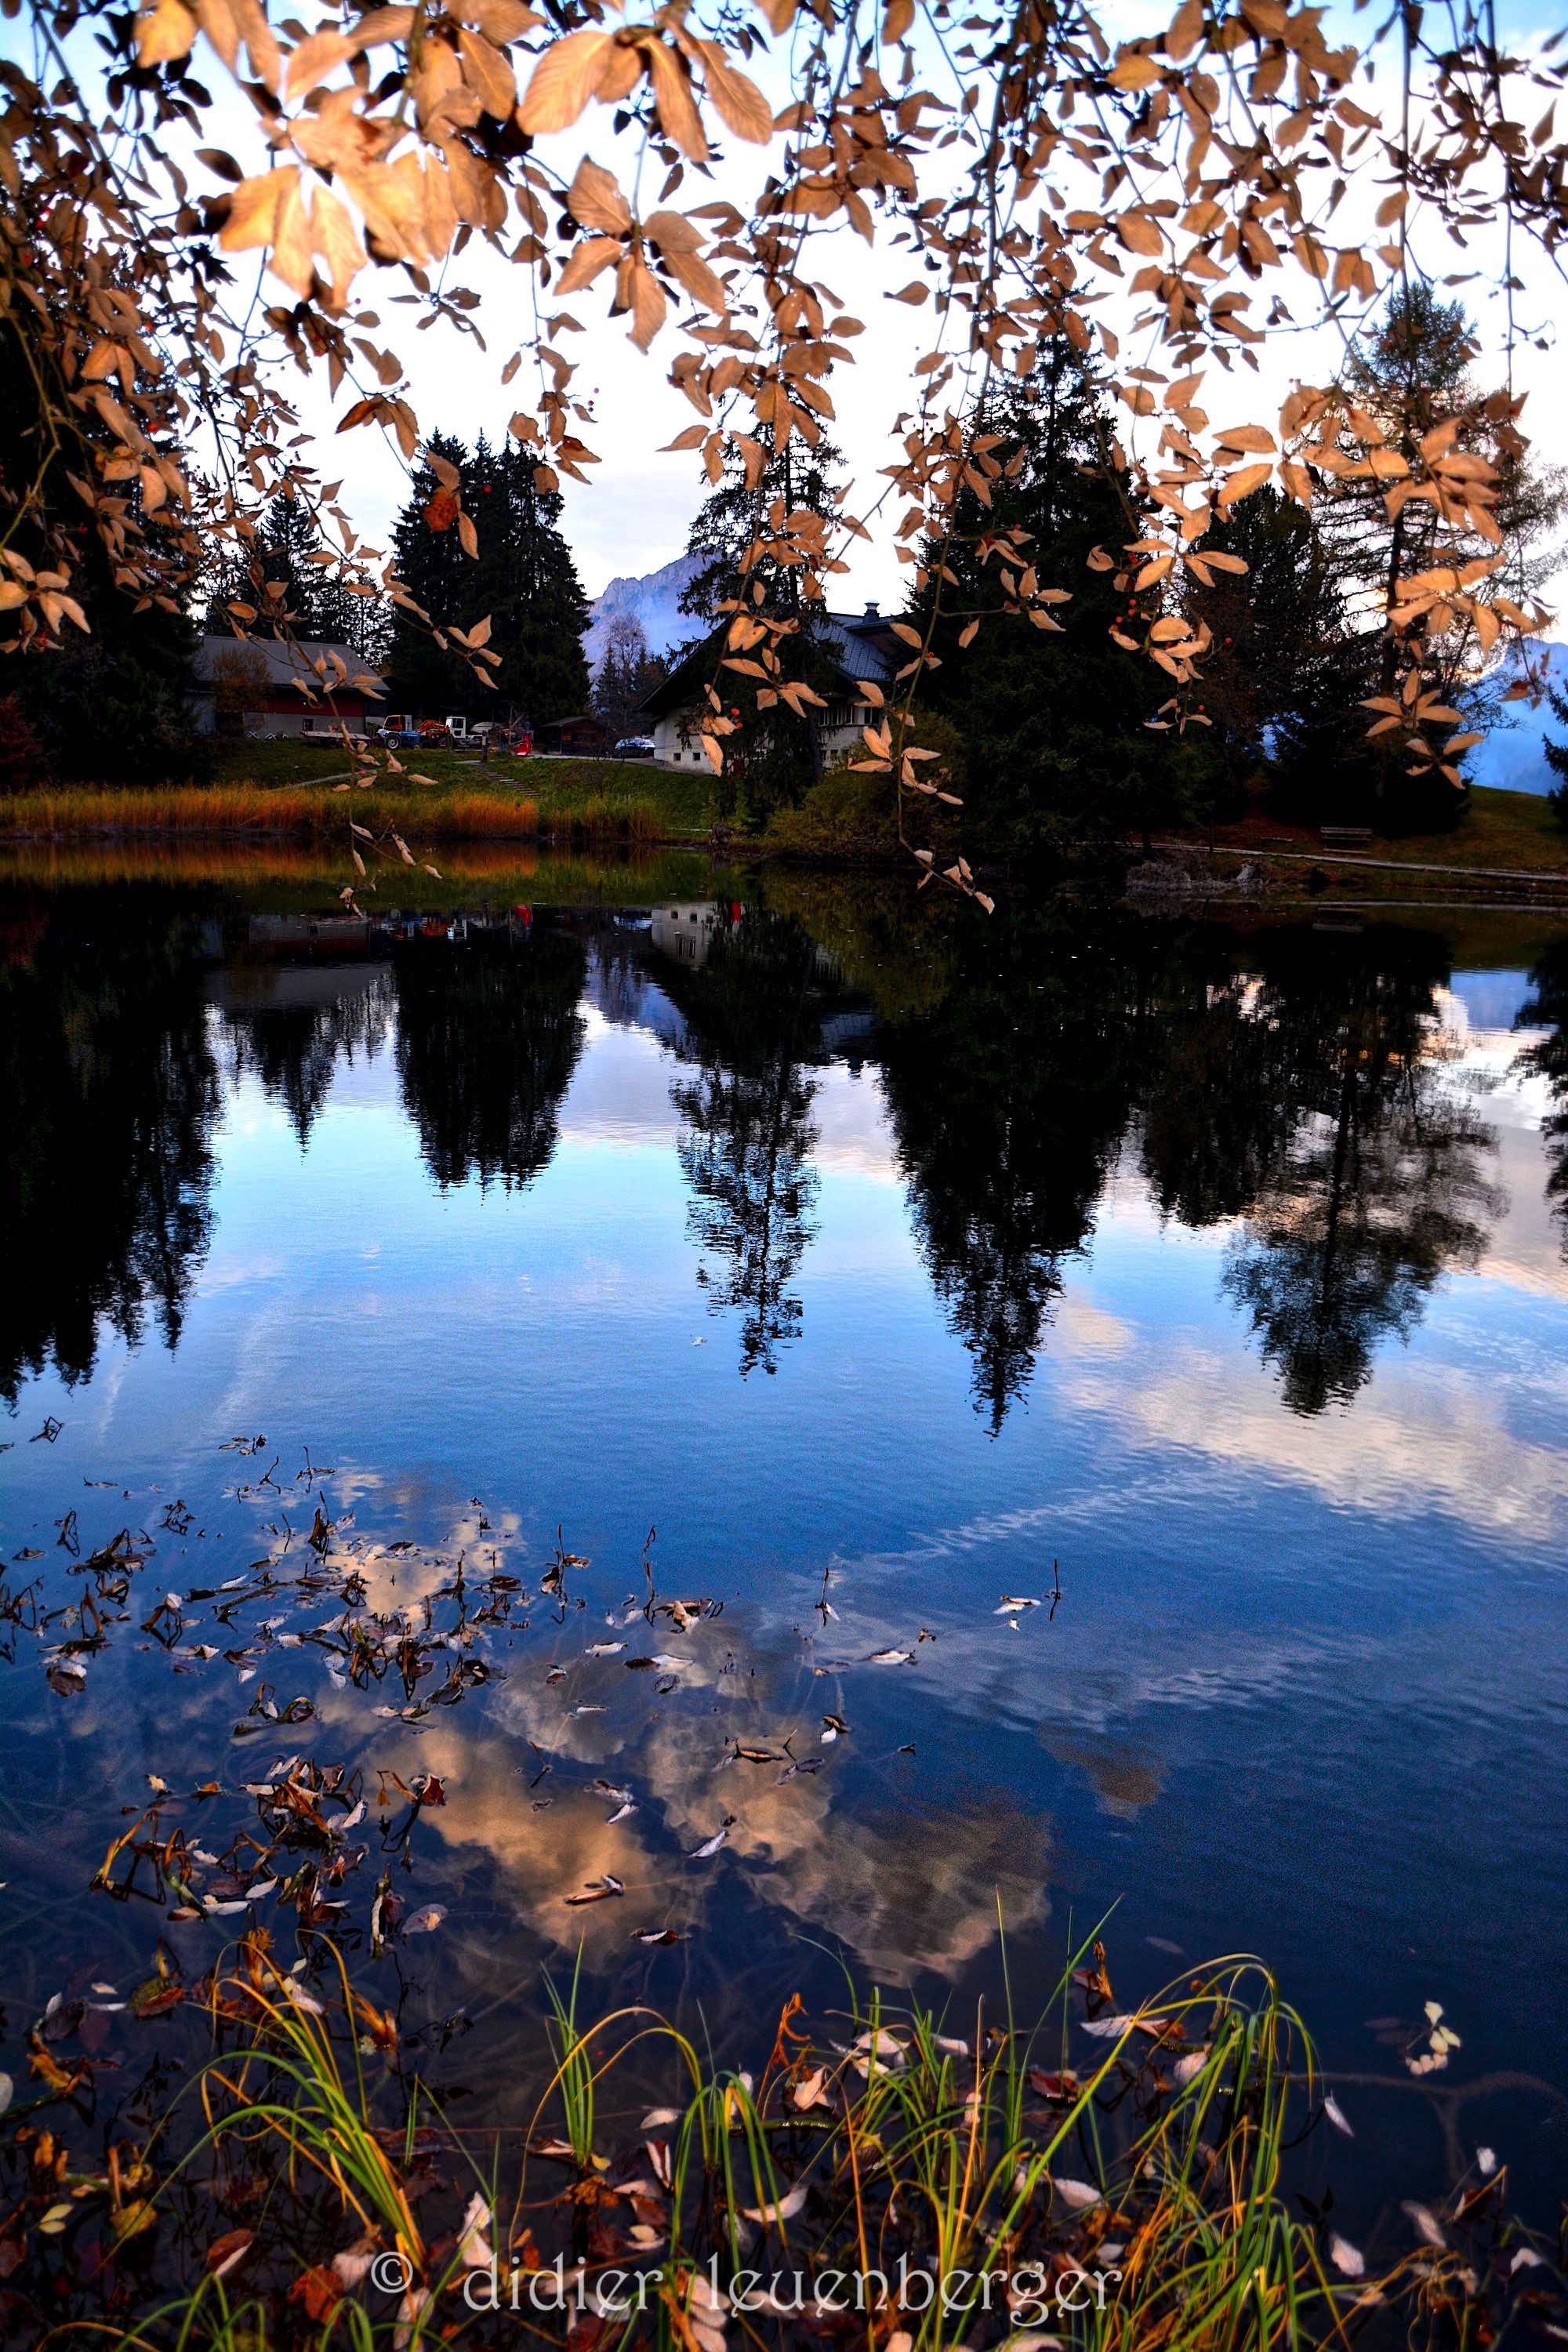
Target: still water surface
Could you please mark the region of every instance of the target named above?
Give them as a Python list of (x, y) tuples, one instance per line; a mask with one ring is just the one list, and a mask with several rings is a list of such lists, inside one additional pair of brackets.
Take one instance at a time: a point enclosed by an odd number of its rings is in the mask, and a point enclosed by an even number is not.
[[(1442, 2116), (1400, 2063), (1428, 1999), (1459, 2032), (1447, 2123), (1544, 2185), (1566, 2157), (1568, 1442), (1568, 940), (1524, 929), (1173, 927), (1043, 904), (981, 919), (877, 889), (727, 878), (652, 906), (551, 907), (547, 876), (431, 896), (443, 919), (311, 940), (308, 888), (7, 886), (2, 902), (6, 1277), (0, 1297), (0, 1575), (58, 1607), (80, 1597), (79, 1560), (126, 1526), (148, 1538), (123, 1622), (57, 1690), (23, 1625), (2, 1667), (4, 2000), (13, 2032), (61, 1984), (142, 1973), (158, 1934), (195, 1973), (235, 1927), (87, 1890), (150, 1776), (226, 1791), (294, 1752), (442, 1781), (396, 1884), (447, 1917), (395, 1962), (428, 2014), (465, 2008), (496, 2049), (579, 1934), (605, 1994), (700, 2002), (721, 2034), (800, 1987), (831, 1998), (835, 1953), (889, 1983), (994, 1990), (1001, 1909), (1015, 1983), (1027, 1986), (1102, 1914), (1119, 1995), (1143, 1996), (1188, 1958), (1247, 1948), (1272, 1958), (1337, 2070), (1404, 2086), (1357, 2090), (1367, 2162), (1443, 2168)], [(285, 1589), (319, 1504), (372, 1612), (419, 1611), (458, 1560), (517, 1576), (528, 1630), (488, 1650), (494, 1676), (451, 1706), (333, 1676), (320, 1588), (227, 1624), (190, 1597), (270, 1558)], [(640, 1616), (647, 1533), (656, 1594), (722, 1603), (689, 1626)], [(378, 1851), (342, 1887), (343, 1933), (363, 1948)], [(539, 1591), (559, 1529), (573, 1555), (563, 1606)], [(626, 1894), (579, 1907), (564, 1898), (608, 1872)]]

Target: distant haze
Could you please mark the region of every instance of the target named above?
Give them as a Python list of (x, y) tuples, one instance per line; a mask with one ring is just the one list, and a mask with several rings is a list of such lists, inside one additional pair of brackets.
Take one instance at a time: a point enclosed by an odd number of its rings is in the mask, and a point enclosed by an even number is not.
[(678, 610), (680, 593), (701, 568), (700, 560), (684, 553), (651, 573), (638, 577), (616, 577), (591, 606), (591, 621), (583, 641), (591, 667), (596, 674), (608, 646), (609, 624), (617, 617), (630, 616), (641, 625), (650, 654), (667, 654), (681, 642), (701, 633), (701, 623)]
[[(1542, 746), (1549, 734), (1558, 740), (1568, 740), (1568, 730), (1557, 719), (1544, 698), (1537, 708), (1522, 701), (1505, 705), (1503, 716), (1511, 723), (1497, 725), (1468, 756), (1466, 769), (1472, 784), (1545, 795), (1558, 781), (1547, 765)], [(1568, 690), (1568, 646), (1553, 643), (1533, 648), (1545, 656), (1546, 676), (1560, 693)]]

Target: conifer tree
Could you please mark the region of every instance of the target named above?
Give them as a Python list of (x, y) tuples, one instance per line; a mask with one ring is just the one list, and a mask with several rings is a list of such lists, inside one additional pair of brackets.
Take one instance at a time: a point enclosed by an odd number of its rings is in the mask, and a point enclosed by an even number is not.
[[(742, 604), (789, 621), (790, 630), (779, 647), (783, 678), (826, 697), (837, 677), (837, 666), (823, 641), (821, 604), (805, 596), (794, 543), (804, 524), (825, 543), (844, 496), (844, 454), (825, 436), (808, 450), (793, 438), (765, 459), (757, 481), (748, 484), (744, 459), (732, 446), (725, 452), (723, 478), (698, 511), (686, 550), (702, 564), (680, 594), (679, 609), (712, 633)], [(728, 737), (720, 803), (727, 814), (738, 799), (750, 821), (758, 821), (780, 804), (794, 803), (822, 772), (822, 707), (793, 710), (773, 694), (778, 679), (767, 683), (720, 667), (717, 644), (711, 667), (739, 730)], [(770, 693), (768, 704), (759, 704), (760, 690)]]
[[(1176, 813), (1172, 738), (1146, 727), (1167, 690), (1151, 662), (1112, 642), (1110, 628), (1141, 637), (1155, 604), (1117, 590), (1112, 562), (1134, 532), (1131, 507), (1116, 467), (1111, 416), (1093, 369), (1063, 337), (1048, 340), (1031, 375), (1004, 386), (979, 422), (1005, 469), (986, 504), (969, 488), (958, 494), (949, 536), (927, 542), (906, 614), (940, 658), (922, 688), (923, 699), (953, 720), (964, 740), (967, 807), (994, 839), (1019, 845), (1063, 831), (1122, 831)], [(1030, 566), (1045, 628), (1023, 614), (998, 614), (1002, 570), (1021, 582)], [(1003, 567), (993, 551), (1006, 530), (1026, 534), (1024, 558)]]
[(437, 625), (469, 627), (488, 614), (491, 623), (489, 648), (501, 658), (489, 673), (494, 690), (479, 686), (461, 655), (441, 647), (407, 615), (395, 611), (389, 667), (393, 702), (431, 716), (456, 710), (503, 719), (510, 709), (525, 713), (538, 725), (587, 708), (590, 678), (581, 640), (589, 611), (572, 554), (560, 528), (561, 495), (537, 488), (535, 461), (518, 446), (493, 450), (482, 435), (472, 455), (458, 438), (433, 436), (428, 450), (458, 468), (462, 510), (472, 518), (478, 538), (478, 558), (467, 556), (427, 457), (420, 463), (394, 534), (399, 577)]

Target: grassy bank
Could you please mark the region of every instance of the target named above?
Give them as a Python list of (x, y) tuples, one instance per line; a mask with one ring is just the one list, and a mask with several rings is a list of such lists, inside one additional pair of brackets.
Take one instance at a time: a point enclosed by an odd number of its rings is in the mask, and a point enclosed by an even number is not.
[[(1491, 869), (1568, 877), (1568, 833), (1556, 824), (1545, 797), (1476, 787), (1464, 813), (1452, 827), (1426, 834), (1373, 838), (1346, 853), (1395, 865), (1438, 865), (1467, 870)], [(1289, 823), (1260, 805), (1234, 824), (1218, 826), (1212, 835), (1216, 845), (1247, 851), (1288, 851), (1316, 862), (1330, 854), (1316, 827)], [(1336, 880), (1354, 869), (1334, 867)]]
[[(229, 1961), (190, 1989), (155, 1978), (142, 1992), (148, 2016), (181, 2008), (203, 2021), (208, 2046), (147, 2137), (74, 2167), (54, 2135), (6, 2224), (13, 2314), (37, 2316), (39, 2341), (135, 2347), (397, 2347), (510, 2342), (516, 2330), (581, 2351), (637, 2341), (683, 2352), (723, 2352), (726, 2343), (862, 2343), (868, 2352), (938, 2352), (967, 2345), (1217, 2352), (1350, 2344), (1374, 2322), (1381, 2340), (1486, 2345), (1512, 2323), (1562, 2315), (1562, 2278), (1507, 2211), (1504, 2171), (1474, 2168), (1440, 2207), (1386, 2202), (1377, 2236), (1355, 2244), (1329, 2216), (1328, 2153), (1352, 2125), (1318, 2072), (1312, 2042), (1265, 1967), (1239, 1957), (1197, 1969), (1135, 2012), (1116, 2010), (1101, 1948), (1079, 1951), (1032, 2023), (1011, 2011), (952, 2018), (847, 1987), (843, 2011), (813, 2021), (794, 1998), (762, 2029), (747, 2072), (718, 2064), (700, 2035), (642, 2005), (592, 2018), (573, 1979), (552, 1988), (538, 2042), (532, 2123), (503, 2133), (446, 2104), (427, 2055), (404, 2052), (395, 2006), (353, 1984), (335, 1949), (286, 1970), (252, 1929)], [(68, 2129), (69, 2073), (39, 2044), (41, 2087), (7, 2130), (36, 2153), (48, 2109)]]
[(711, 824), (710, 795), (700, 777), (645, 764), (563, 760), (496, 761), (488, 766), (449, 751), (408, 756), (409, 772), (350, 788), (343, 755), (323, 747), (268, 743), (234, 747), (211, 784), (175, 783), (149, 789), (79, 786), (33, 790), (0, 797), (0, 839), (234, 834), (313, 840), (346, 835), (350, 820), (378, 834), (396, 829), (415, 845), (452, 841), (559, 839), (644, 845), (703, 838)]

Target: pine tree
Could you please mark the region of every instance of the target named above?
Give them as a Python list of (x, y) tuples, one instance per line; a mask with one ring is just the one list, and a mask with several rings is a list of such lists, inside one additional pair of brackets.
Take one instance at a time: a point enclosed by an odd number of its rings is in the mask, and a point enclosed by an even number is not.
[[(780, 538), (787, 516), (815, 515), (826, 528), (837, 520), (843, 493), (843, 453), (826, 437), (807, 450), (792, 439), (766, 458), (757, 482), (748, 487), (743, 460), (732, 448), (726, 448), (723, 478), (705, 500), (692, 524), (686, 552), (702, 564), (681, 593), (679, 608), (714, 633), (741, 602), (791, 625), (777, 647), (783, 679), (801, 683), (826, 698), (837, 679), (837, 666), (822, 641), (822, 600), (806, 595), (800, 562), (784, 561)], [(759, 692), (772, 690), (769, 682), (719, 669), (716, 645), (712, 667), (738, 730), (727, 738), (720, 804), (726, 814), (738, 799), (749, 821), (761, 822), (774, 807), (795, 803), (823, 771), (821, 709), (795, 710), (776, 700), (759, 706)]]
[(461, 655), (438, 646), (426, 628), (398, 609), (394, 613), (389, 665), (392, 701), (433, 716), (458, 709), (503, 719), (510, 709), (526, 713), (537, 725), (586, 708), (590, 680), (582, 642), (589, 610), (571, 552), (559, 528), (563, 499), (536, 487), (535, 461), (520, 446), (493, 451), (482, 436), (472, 456), (455, 437), (437, 436), (428, 449), (458, 469), (463, 509), (474, 520), (479, 543), (478, 560), (468, 558), (438, 493), (441, 485), (426, 459), (416, 468), (411, 493), (393, 532), (399, 578), (437, 629), (491, 618), (489, 649), (501, 657), (489, 674), (495, 690), (480, 686)]
[[(1565, 504), (1563, 475), (1530, 462), (1506, 405), (1479, 388), (1471, 374), (1478, 346), (1462, 304), (1444, 301), (1423, 281), (1398, 286), (1374, 328), (1351, 349), (1341, 380), (1343, 394), (1374, 418), (1388, 448), (1418, 472), (1423, 442), (1438, 428), (1450, 428), (1457, 449), (1482, 458), (1493, 468), (1497, 493), (1494, 518), (1500, 533), (1510, 593), (1522, 600), (1537, 587), (1552, 560), (1547, 542)], [(1481, 681), (1482, 649), (1472, 627), (1411, 631), (1401, 642), (1383, 625), (1412, 577), (1432, 568), (1497, 555), (1497, 545), (1477, 531), (1458, 536), (1429, 499), (1407, 499), (1390, 513), (1384, 478), (1329, 473), (1320, 479), (1316, 509), (1321, 529), (1368, 613), (1366, 657), (1375, 693), (1391, 694), (1408, 658), (1418, 659), (1425, 682), (1472, 720), (1484, 719), (1496, 692)], [(1458, 813), (1458, 798), (1440, 777), (1406, 780), (1399, 734), (1391, 734), (1383, 749), (1359, 752), (1377, 801), (1387, 803), (1381, 820), (1426, 824)]]
[[(993, 453), (1006, 467), (987, 507), (966, 487), (954, 501), (950, 535), (927, 543), (906, 615), (931, 641), (941, 665), (922, 682), (921, 698), (953, 720), (964, 740), (966, 806), (999, 844), (1022, 845), (1061, 833), (1111, 832), (1176, 814), (1177, 788), (1171, 737), (1145, 727), (1170, 688), (1150, 662), (1111, 642), (1112, 625), (1145, 622), (1147, 603), (1117, 589), (1114, 567), (1089, 568), (1097, 548), (1114, 554), (1135, 532), (1135, 513), (1115, 468), (1110, 415), (1093, 371), (1065, 339), (1055, 338), (1028, 378), (1005, 386), (976, 423), (996, 439)], [(1068, 601), (1047, 608), (1055, 628), (1039, 630), (1023, 614), (1000, 615), (1000, 566), (984, 547), (1009, 529), (1025, 534), (1025, 556), (1010, 567), (1016, 580), (1029, 564), (1042, 591), (1067, 591)], [(977, 615), (988, 614), (967, 649), (959, 641)]]
[(1372, 644), (1346, 629), (1346, 570), (1310, 510), (1268, 485), (1238, 502), (1212, 528), (1205, 545), (1245, 562), (1245, 573), (1215, 571), (1207, 584), (1190, 578), (1183, 602), (1189, 618), (1207, 626), (1213, 643), (1203, 662), (1203, 698), (1221, 762), (1233, 783), (1266, 767), (1279, 776), (1288, 793), (1322, 803), (1325, 792), (1355, 787), (1356, 766), (1364, 751), (1366, 717), (1362, 698), (1374, 690)]
[(637, 731), (637, 710), (642, 701), (668, 671), (664, 658), (650, 654), (644, 631), (633, 614), (620, 614), (610, 625), (605, 653), (594, 685), (593, 707), (605, 721), (613, 740)]

